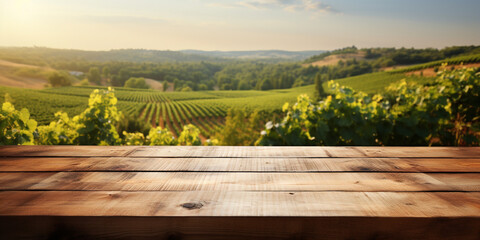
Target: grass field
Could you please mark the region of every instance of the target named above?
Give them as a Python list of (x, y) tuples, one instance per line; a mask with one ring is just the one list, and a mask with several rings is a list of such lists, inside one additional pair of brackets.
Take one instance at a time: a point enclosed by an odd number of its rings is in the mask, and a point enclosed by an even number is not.
[(11, 62), (0, 59), (0, 85), (2, 86), (21, 87), (25, 88), (42, 89), (48, 83), (47, 79), (49, 74), (54, 71), (53, 69), (44, 67), (40, 67), (31, 65), (21, 64)]

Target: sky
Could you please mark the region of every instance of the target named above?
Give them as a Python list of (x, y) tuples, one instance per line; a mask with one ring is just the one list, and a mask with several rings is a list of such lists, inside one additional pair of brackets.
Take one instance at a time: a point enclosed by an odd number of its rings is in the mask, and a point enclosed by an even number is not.
[(94, 50), (103, 50), (133, 48), (168, 50), (194, 49), (203, 50), (267, 50), (276, 49), (297, 51), (302, 50), (330, 50), (354, 45), (358, 47), (412, 47), (421, 48), (430, 47), (439, 48), (455, 45), (480, 45), (480, 0), (474, 0), (217, 0), (0, 0), (0, 46), (37, 46), (59, 48)]

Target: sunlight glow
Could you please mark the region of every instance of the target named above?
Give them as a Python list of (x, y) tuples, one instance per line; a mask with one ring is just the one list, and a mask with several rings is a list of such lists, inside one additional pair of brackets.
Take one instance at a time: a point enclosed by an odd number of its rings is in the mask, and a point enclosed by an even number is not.
[(11, 23), (22, 26), (34, 22), (37, 11), (38, 10), (32, 0), (16, 0), (14, 1), (2, 1), (2, 6), (5, 20)]

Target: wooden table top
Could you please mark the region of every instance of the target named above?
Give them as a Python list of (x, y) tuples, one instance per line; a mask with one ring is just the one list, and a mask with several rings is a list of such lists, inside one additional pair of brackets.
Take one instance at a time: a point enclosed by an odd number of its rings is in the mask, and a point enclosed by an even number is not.
[(234, 216), (263, 217), (285, 216), (306, 217), (456, 217), (480, 217), (480, 148), (420, 147), (220, 147), (160, 146), (156, 147), (136, 146), (127, 147), (75, 146), (2, 146), (0, 150), (0, 216), (171, 216), (199, 216), (222, 217)]

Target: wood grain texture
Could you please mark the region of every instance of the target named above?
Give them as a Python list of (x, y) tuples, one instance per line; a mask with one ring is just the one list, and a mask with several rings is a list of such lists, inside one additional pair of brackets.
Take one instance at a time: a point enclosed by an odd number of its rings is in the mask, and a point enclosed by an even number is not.
[(457, 147), (243, 147), (221, 146), (156, 146), (152, 147), (142, 146), (112, 146), (108, 147), (104, 146), (0, 146), (0, 156), (6, 157), (11, 156), (35, 156), (39, 157), (58, 156), (81, 156), (85, 157), (92, 156), (119, 156), (142, 157), (378, 157), (387, 158), (410, 157), (465, 158), (480, 158), (480, 147), (471, 147), (467, 148)]
[(131, 152), (139, 147), (133, 146), (42, 146), (36, 145), (34, 146), (0, 146), (0, 157), (6, 157), (33, 156), (38, 157), (53, 156), (60, 157), (64, 156), (69, 157), (90, 157), (94, 156), (101, 157), (105, 157), (118, 156), (116, 157), (127, 156)]
[(138, 146), (129, 147), (73, 146), (0, 146), (0, 239), (480, 239), (480, 148), (431, 147), (224, 147), (160, 146), (156, 147)]
[[(361, 217), (478, 217), (480, 213), (480, 192), (437, 192), (433, 193), (417, 192), (413, 193), (405, 192), (298, 192), (292, 194), (288, 192), (257, 192), (213, 191), (163, 192), (87, 191), (1, 191), (0, 196), (0, 215), (5, 216), (202, 216), (206, 217), (221, 216), (279, 216), (312, 217), (326, 216)], [(183, 207), (187, 203), (199, 204), (200, 207)]]
[(374, 192), (442, 191), (480, 191), (480, 174), (441, 174), (411, 173), (242, 173), (168, 172), (72, 172), (46, 173), (40, 172), (38, 173), (1, 173), (0, 178), (0, 190), (40, 190), (105, 191), (269, 191), (288, 191), (292, 192), (311, 191), (335, 191)]
[(420, 158), (146, 158), (112, 157), (67, 158), (59, 157), (54, 158), (48, 157), (41, 158), (29, 157), (5, 157), (0, 159), (0, 172), (49, 171), (57, 172), (64, 171), (102, 171), (168, 171), (203, 172), (207, 171), (220, 172), (463, 172), (480, 173), (480, 159)]
[(432, 157), (455, 158), (480, 158), (480, 147), (353, 147), (358, 151), (368, 157)]
[(180, 146), (176, 147), (161, 147), (157, 148), (141, 147), (132, 152), (129, 156), (136, 157), (369, 157), (397, 158), (400, 157), (433, 157), (456, 158), (480, 158), (480, 147), (464, 148), (460, 147), (452, 148), (454, 147), (239, 147), (217, 146), (204, 147), (192, 146)]

